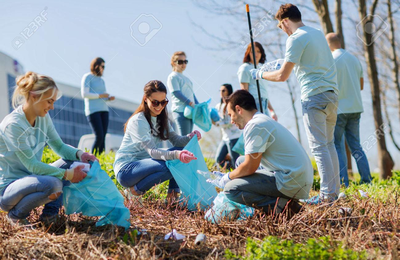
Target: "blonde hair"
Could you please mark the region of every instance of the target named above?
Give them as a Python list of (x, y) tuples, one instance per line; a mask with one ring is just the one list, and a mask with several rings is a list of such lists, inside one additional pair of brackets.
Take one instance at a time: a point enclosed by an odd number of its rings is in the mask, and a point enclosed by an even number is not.
[(178, 51), (174, 53), (171, 58), (171, 66), (174, 67), (174, 63), (177, 61), (178, 57), (178, 56), (183, 55), (186, 57), (186, 56), (185, 52), (181, 51)]
[[(47, 76), (41, 75), (34, 72), (29, 71), (24, 75), (18, 77), (16, 81), (16, 86), (12, 98), (12, 104), (14, 108), (15, 108), (29, 100), (32, 95), (40, 95), (38, 102), (42, 99), (44, 93), (49, 90), (53, 89), (53, 95), (54, 91), (58, 91), (56, 84), (52, 78)], [(57, 99), (62, 95), (59, 91), (57, 94)]]

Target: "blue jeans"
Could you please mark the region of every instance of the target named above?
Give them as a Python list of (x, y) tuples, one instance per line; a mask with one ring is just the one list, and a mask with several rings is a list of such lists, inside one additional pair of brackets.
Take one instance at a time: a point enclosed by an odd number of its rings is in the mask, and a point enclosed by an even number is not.
[(362, 183), (370, 183), (372, 178), (371, 177), (370, 170), (367, 158), (361, 146), (360, 142), (359, 125), (361, 113), (347, 113), (343, 114), (339, 114), (337, 117), (337, 121), (334, 134), (335, 136), (335, 145), (339, 160), (340, 174), (340, 179), (342, 183), (344, 183), (347, 188), (349, 186), (349, 182), (347, 170), (347, 158), (345, 149), (345, 145), (344, 141), (346, 140), (352, 154), (356, 161), (358, 170), (360, 174)]
[(87, 118), (89, 122), (94, 134), (95, 134), (95, 141), (92, 148), (92, 153), (97, 153), (101, 154), (105, 149), (105, 140), (108, 129), (109, 117), (109, 112), (105, 111), (100, 111), (102, 112), (96, 112), (87, 116)]
[(231, 161), (229, 166), (228, 164), (228, 168), (234, 168), (235, 164), (236, 161), (239, 156), (239, 154), (235, 152), (232, 151), (232, 147), (235, 145), (238, 140), (238, 138), (237, 138), (235, 139), (234, 139), (227, 141), (222, 140), (219, 145), (217, 149), (215, 161), (222, 167), (224, 166), (225, 158), (228, 153), (231, 155)]
[(340, 186), (339, 165), (337, 153), (334, 144), (334, 132), (337, 116), (338, 95), (332, 91), (327, 91), (322, 93), (312, 96), (302, 100), (302, 104), (303, 120), (305, 127), (311, 152), (315, 158), (321, 180), (320, 182), (321, 186), (320, 193), (321, 199), (325, 199), (332, 200), (336, 199), (340, 191)]
[[(261, 98), (262, 106), (263, 110), (263, 114), (266, 114), (264, 115), (270, 116), (268, 106), (268, 99), (265, 99)], [(257, 108), (257, 110), (261, 112), (260, 107), (260, 105), (258, 97), (254, 97), (255, 99), (256, 104)]]
[[(257, 171), (253, 174), (245, 177), (237, 178), (229, 182), (225, 185), (224, 192), (228, 199), (238, 203), (263, 209), (266, 212), (274, 207), (278, 199), (284, 205), (291, 199), (278, 190), (276, 183), (275, 173), (267, 171), (260, 166)], [(236, 162), (236, 167), (244, 162), (244, 156), (240, 156)]]
[[(64, 185), (69, 185), (70, 181), (62, 181), (56, 177), (36, 175), (30, 175), (17, 180), (11, 183), (5, 188), (1, 197), (0, 198), (0, 206), (4, 211), (8, 211), (11, 217), (17, 219), (23, 219), (29, 216), (31, 210), (45, 204), (42, 214), (42, 216), (52, 216), (58, 214), (62, 204), (62, 193), (55, 201), (48, 198), (51, 195), (62, 191)], [(72, 162), (70, 161), (66, 162), (61, 159), (51, 165), (52, 166), (65, 169), (66, 166), (68, 169)]]
[[(123, 186), (128, 188), (133, 187), (138, 194), (143, 194), (154, 186), (159, 184), (169, 179), (169, 186), (168, 193), (171, 193), (173, 191), (180, 192), (180, 189), (167, 166), (165, 161), (161, 160), (156, 160), (149, 158), (129, 163), (126, 165), (118, 172), (117, 177), (118, 182)], [(177, 148), (170, 148), (175, 150)]]
[(184, 136), (192, 132), (193, 130), (193, 122), (192, 120), (185, 117), (183, 112), (173, 112), (173, 117), (175, 121), (177, 128), (177, 132), (179, 135)]

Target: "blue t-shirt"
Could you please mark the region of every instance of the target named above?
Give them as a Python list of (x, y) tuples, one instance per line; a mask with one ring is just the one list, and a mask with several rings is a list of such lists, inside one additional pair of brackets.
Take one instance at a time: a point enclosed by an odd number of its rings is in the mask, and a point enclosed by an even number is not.
[(184, 112), (184, 108), (186, 107), (186, 104), (178, 99), (173, 93), (175, 91), (181, 91), (182, 94), (192, 102), (195, 103), (195, 100), (193, 88), (193, 84), (190, 79), (185, 76), (181, 73), (173, 71), (168, 77), (167, 84), (169, 92), (170, 90), (172, 101), (172, 111), (177, 112)]
[(83, 76), (81, 84), (81, 89), (82, 93), (89, 91), (89, 98), (84, 98), (85, 108), (85, 115), (88, 116), (96, 112), (109, 111), (108, 105), (106, 103), (106, 99), (100, 98), (97, 96), (100, 94), (106, 93), (106, 89), (104, 80), (100, 77), (96, 76), (91, 73), (88, 73)]
[(363, 108), (361, 94), (360, 78), (363, 78), (363, 70), (361, 64), (357, 58), (353, 55), (343, 49), (337, 49), (332, 53), (336, 64), (337, 72), (337, 76), (339, 91), (338, 99), (339, 99), (338, 111), (337, 112), (338, 114), (347, 113), (363, 113)]
[(337, 95), (338, 92), (335, 63), (324, 35), (320, 30), (308, 26), (304, 26), (297, 29), (293, 34), (289, 36), (286, 42), (286, 48), (285, 61), (295, 63), (294, 70), (298, 81), (301, 87), (301, 99), (303, 100), (308, 97), (330, 90), (333, 90)]
[(245, 147), (245, 154), (262, 153), (261, 166), (265, 169), (256, 171), (259, 172), (266, 171), (275, 173), (276, 183), (278, 190), (287, 196), (299, 199), (307, 199), (313, 182), (313, 169), (309, 158), (306, 152), (299, 142), (295, 138), (285, 127), (264, 114), (257, 112), (250, 121), (246, 124), (243, 132)]
[[(258, 93), (256, 80), (252, 78), (250, 71), (252, 69), (254, 69), (254, 65), (249, 63), (245, 63), (240, 66), (238, 71), (237, 74), (239, 79), (239, 83), (248, 83), (249, 87), (248, 91), (252, 94), (256, 101), (258, 101)], [(267, 81), (265, 80), (259, 80), (259, 84), (260, 88), (261, 98), (266, 99), (268, 99), (267, 86)], [(264, 64), (258, 64), (257, 68), (259, 68)]]

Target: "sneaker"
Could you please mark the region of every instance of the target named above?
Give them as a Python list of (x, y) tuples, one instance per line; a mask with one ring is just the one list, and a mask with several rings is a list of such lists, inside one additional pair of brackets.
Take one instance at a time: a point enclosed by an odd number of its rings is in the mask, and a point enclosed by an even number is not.
[(130, 189), (129, 188), (124, 190), (124, 194), (127, 199), (128, 200), (133, 202), (134, 203), (139, 202), (137, 203), (142, 204), (142, 196), (137, 196), (131, 193)]
[(46, 226), (57, 223), (60, 219), (60, 216), (57, 214), (53, 215), (42, 215), (39, 217), (39, 221), (46, 225)]
[(303, 202), (310, 205), (320, 205), (325, 204), (330, 205), (334, 203), (334, 202), (337, 198), (331, 200), (327, 199), (322, 199), (319, 194), (315, 196), (310, 198), (311, 199), (306, 199), (301, 202)]
[(23, 219), (19, 219), (12, 217), (8, 214), (6, 216), (7, 221), (14, 227), (29, 227), (33, 229), (33, 227), (31, 223), (25, 218)]

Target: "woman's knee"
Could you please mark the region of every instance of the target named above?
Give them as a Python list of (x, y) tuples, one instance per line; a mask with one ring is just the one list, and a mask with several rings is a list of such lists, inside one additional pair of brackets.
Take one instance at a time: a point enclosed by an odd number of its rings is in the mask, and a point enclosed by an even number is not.
[(49, 199), (54, 200), (58, 198), (61, 195), (63, 187), (63, 184), (61, 180), (55, 177), (48, 176), (45, 181), (47, 185), (46, 186), (44, 190), (44, 191), (49, 198)]

